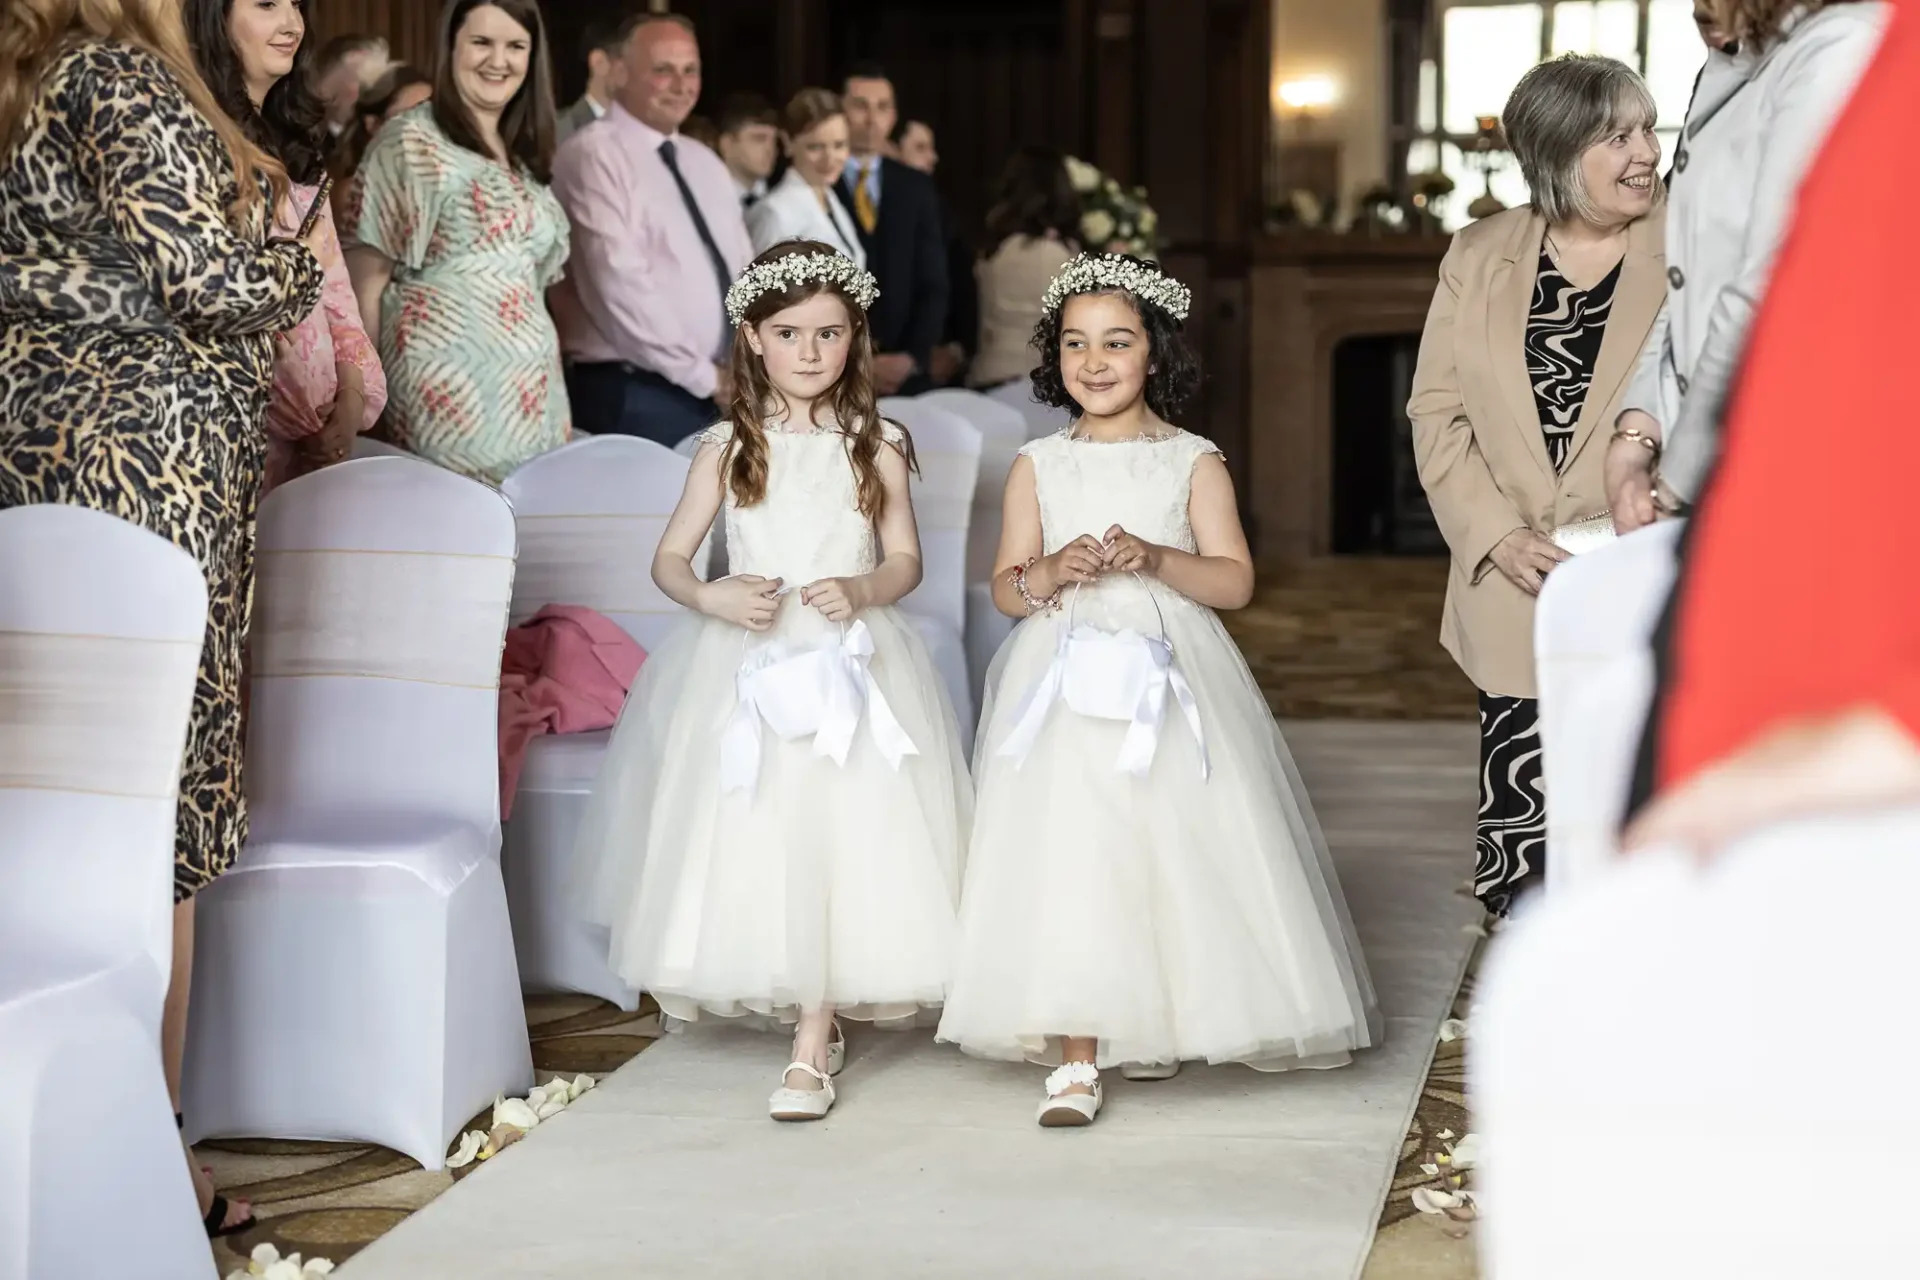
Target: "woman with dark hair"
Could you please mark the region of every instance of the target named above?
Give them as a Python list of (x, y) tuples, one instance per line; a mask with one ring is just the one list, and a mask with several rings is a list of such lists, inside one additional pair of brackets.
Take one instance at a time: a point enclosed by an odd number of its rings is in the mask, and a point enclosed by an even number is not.
[(1068, 177), (1063, 156), (1052, 148), (1029, 144), (1010, 157), (986, 220), (982, 256), (974, 266), (979, 296), (979, 345), (967, 381), (972, 387), (983, 388), (1026, 377), (1036, 363), (1030, 340), (1042, 318), (1040, 300), (1049, 280), (1076, 254), (1080, 204)]
[[(273, 335), (297, 325), (319, 301), (324, 277), (311, 244), (267, 241), (271, 201), (285, 196), (286, 176), (222, 107), (195, 65), (178, 5), (139, 0), (0, 0), (0, 260), (8, 268), (0, 319), (0, 508), (56, 502), (95, 509), (139, 525), (192, 554), (207, 581), (208, 619), (178, 779), (174, 847), (172, 956), (159, 1043), (168, 1087), (177, 1108), (191, 984), (195, 895), (231, 866), (247, 834), (241, 725), (241, 659), (249, 621), (261, 427), (273, 370)], [(252, 1224), (247, 1205), (218, 1196), (205, 1172), (192, 1172), (208, 1234), (229, 1234)], [(96, 780), (52, 751), (30, 760), (36, 785), (90, 786)], [(44, 691), (62, 730), (99, 691), (56, 684)], [(0, 766), (0, 788), (16, 781)]]
[(328, 169), (333, 181), (333, 212), (336, 223), (345, 222), (353, 181), (374, 137), (388, 120), (430, 99), (434, 82), (430, 76), (409, 64), (401, 63), (390, 68), (359, 96), (353, 121), (342, 134), (330, 154)]
[(347, 258), (365, 324), (376, 335), (391, 391), (386, 424), (396, 442), (429, 461), (495, 484), (523, 462), (566, 441), (571, 427), (557, 337), (544, 302), (545, 290), (559, 279), (570, 247), (564, 210), (549, 189), (556, 123), (545, 30), (537, 0), (452, 0), (443, 11), (432, 98), (381, 127), (355, 179)]
[[(221, 105), (259, 147), (286, 167), (291, 189), (277, 212), (278, 231), (291, 236), (323, 194), (324, 110), (309, 84), (304, 0), (187, 0), (184, 11), (198, 66)], [(385, 378), (361, 320), (329, 208), (322, 207), (313, 226), (326, 279), (321, 306), (278, 342), (274, 385), (267, 412), (268, 444), (264, 490), (306, 470), (346, 459), (356, 436), (374, 423), (386, 401)]]

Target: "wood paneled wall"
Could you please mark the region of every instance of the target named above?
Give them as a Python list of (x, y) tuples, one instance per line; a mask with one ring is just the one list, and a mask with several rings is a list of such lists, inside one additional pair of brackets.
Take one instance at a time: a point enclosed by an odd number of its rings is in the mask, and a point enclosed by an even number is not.
[(431, 72), (440, 9), (432, 0), (312, 0), (310, 8), (318, 44), (341, 34), (375, 34), (386, 39), (395, 58)]

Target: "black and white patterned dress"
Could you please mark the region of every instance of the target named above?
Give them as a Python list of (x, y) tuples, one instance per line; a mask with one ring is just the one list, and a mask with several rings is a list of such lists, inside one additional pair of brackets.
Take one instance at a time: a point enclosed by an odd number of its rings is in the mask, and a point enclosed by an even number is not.
[[(1524, 878), (1544, 879), (1546, 824), (1537, 699), (1480, 693), (1481, 755), (1480, 811), (1477, 822), (1475, 892), (1492, 912), (1507, 914)], [(1565, 468), (1603, 338), (1620, 270), (1619, 265), (1592, 289), (1581, 291), (1564, 278), (1544, 248), (1540, 257), (1524, 341), (1527, 370), (1549, 457), (1557, 471)]]

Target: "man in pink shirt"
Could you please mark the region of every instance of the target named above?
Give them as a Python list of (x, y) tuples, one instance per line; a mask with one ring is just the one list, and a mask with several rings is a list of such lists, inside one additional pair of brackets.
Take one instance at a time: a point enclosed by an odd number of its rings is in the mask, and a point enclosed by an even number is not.
[(724, 292), (753, 256), (736, 186), (725, 165), (710, 149), (677, 133), (701, 94), (701, 62), (693, 25), (677, 15), (641, 14), (628, 19), (622, 50), (626, 76), (606, 114), (568, 138), (555, 159), (553, 187), (572, 223), (572, 252), (565, 280), (552, 290), (551, 301), (568, 366), (567, 379), (575, 426), (586, 432), (638, 435), (672, 446), (723, 417), (732, 386), (727, 366), (733, 336), (724, 311)]

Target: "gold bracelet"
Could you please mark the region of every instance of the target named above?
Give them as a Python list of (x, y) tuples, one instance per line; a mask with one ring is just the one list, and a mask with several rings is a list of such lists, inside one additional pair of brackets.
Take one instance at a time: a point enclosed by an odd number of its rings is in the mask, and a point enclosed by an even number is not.
[(1638, 428), (1623, 428), (1613, 431), (1611, 441), (1628, 440), (1641, 445), (1649, 451), (1656, 463), (1663, 454), (1663, 446), (1660, 440), (1648, 435)]

